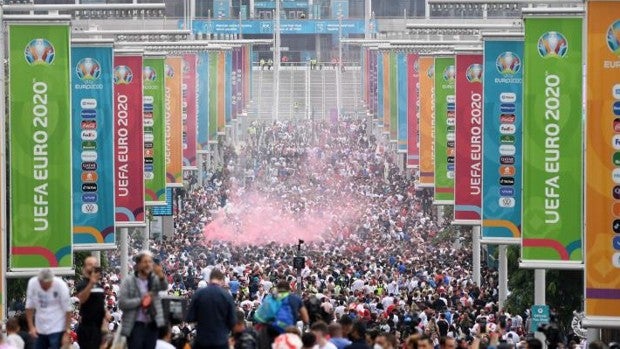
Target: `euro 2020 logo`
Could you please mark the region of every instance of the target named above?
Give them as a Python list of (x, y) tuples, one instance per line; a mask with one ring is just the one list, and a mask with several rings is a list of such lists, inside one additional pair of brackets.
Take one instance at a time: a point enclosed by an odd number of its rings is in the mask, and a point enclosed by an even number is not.
[(150, 66), (144, 66), (143, 71), (143, 80), (146, 81), (156, 81), (157, 77), (157, 75), (154, 69)]
[(427, 70), (427, 75), (429, 78), (433, 78), (434, 76), (434, 64), (431, 64)]
[(546, 58), (563, 58), (567, 54), (568, 48), (568, 43), (566, 39), (563, 34), (553, 31), (544, 33), (539, 39), (538, 42), (538, 51), (541, 57)]
[(503, 75), (512, 75), (516, 74), (520, 71), (521, 65), (521, 60), (518, 55), (510, 51), (507, 51), (502, 53), (497, 57), (496, 62), (496, 67), (499, 73)]
[(75, 67), (78, 78), (83, 81), (93, 81), (99, 79), (101, 75), (101, 66), (99, 62), (95, 59), (87, 57), (80, 60)]
[(607, 43), (610, 50), (616, 55), (620, 56), (620, 20), (617, 20), (611, 24), (607, 32)]
[(119, 85), (125, 85), (131, 83), (133, 79), (133, 73), (131, 69), (127, 66), (125, 65), (120, 65), (115, 67), (114, 72), (114, 84)]
[(175, 72), (171, 65), (167, 64), (165, 64), (165, 76), (168, 78), (173, 78), (175, 73)]
[(443, 76), (444, 81), (448, 82), (452, 82), (455, 81), (456, 74), (456, 70), (454, 65), (449, 65), (444, 69)]
[(466, 71), (466, 76), (467, 80), (471, 83), (478, 82), (482, 82), (483, 68), (481, 64), (474, 64), (470, 65)]
[(30, 41), (27, 45), (24, 52), (26, 61), (31, 65), (50, 65), (54, 61), (55, 55), (55, 50), (52, 44), (46, 39), (41, 38), (37, 38)]

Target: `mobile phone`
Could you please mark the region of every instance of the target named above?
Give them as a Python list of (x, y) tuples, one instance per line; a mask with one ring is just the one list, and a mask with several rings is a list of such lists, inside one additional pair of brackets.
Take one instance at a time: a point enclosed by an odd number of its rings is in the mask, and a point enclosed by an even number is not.
[(101, 273), (102, 271), (102, 267), (95, 267), (94, 270), (95, 273)]

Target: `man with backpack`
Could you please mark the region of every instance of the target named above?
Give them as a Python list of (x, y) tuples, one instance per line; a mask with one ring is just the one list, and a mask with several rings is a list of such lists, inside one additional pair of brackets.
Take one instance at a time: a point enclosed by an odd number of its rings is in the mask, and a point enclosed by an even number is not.
[(295, 326), (300, 319), (305, 324), (309, 324), (309, 317), (308, 312), (301, 298), (297, 295), (291, 292), (289, 283), (285, 280), (277, 282), (276, 292), (269, 295), (264, 298), (261, 305), (254, 315), (254, 319), (258, 323), (257, 328), (259, 332), (259, 349), (269, 349), (277, 336), (285, 332), (286, 328), (291, 326)]

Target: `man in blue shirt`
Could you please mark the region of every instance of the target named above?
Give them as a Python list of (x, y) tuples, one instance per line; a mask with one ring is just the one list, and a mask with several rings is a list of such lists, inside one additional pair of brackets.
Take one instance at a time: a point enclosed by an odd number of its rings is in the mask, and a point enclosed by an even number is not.
[(229, 349), (228, 341), (230, 332), (236, 324), (236, 311), (234, 302), (230, 293), (223, 288), (225, 284), (225, 278), (223, 273), (217, 269), (212, 269), (208, 286), (200, 289), (193, 295), (189, 308), (186, 321), (191, 322), (196, 322), (197, 335), (192, 348), (203, 349)]

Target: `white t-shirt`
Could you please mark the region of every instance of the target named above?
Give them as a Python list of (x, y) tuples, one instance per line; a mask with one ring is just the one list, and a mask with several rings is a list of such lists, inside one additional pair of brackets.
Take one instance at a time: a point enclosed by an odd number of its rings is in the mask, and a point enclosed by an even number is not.
[(175, 349), (175, 347), (171, 344), (161, 339), (158, 339), (156, 343), (155, 349)]
[(25, 345), (25, 344), (23, 340), (18, 334), (14, 333), (6, 335), (6, 343), (10, 345), (16, 349), (24, 349)]
[(66, 331), (66, 313), (72, 311), (71, 300), (68, 285), (61, 279), (55, 276), (50, 288), (46, 291), (42, 289), (37, 277), (32, 277), (28, 283), (27, 290), (26, 309), (35, 309), (35, 326), (37, 329), (37, 333), (45, 335)]

